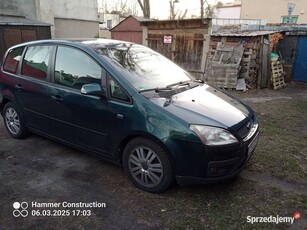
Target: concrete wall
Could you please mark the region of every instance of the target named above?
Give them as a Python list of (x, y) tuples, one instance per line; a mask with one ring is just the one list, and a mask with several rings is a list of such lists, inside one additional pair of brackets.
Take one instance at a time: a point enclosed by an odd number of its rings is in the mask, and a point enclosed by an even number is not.
[(55, 21), (55, 37), (58, 38), (92, 38), (97, 37), (99, 36), (98, 23), (93, 21), (89, 21), (72, 19), (59, 18), (55, 18), (54, 23)]
[[(37, 20), (51, 24), (51, 33), (52, 37), (59, 38), (67, 37), (67, 35), (78, 35), (78, 37), (85, 37), (89, 38), (98, 36), (99, 31), (98, 14), (98, 9), (97, 0), (85, 0), (81, 1), (69, 0), (0, 0), (0, 14), (24, 16), (27, 18)], [(66, 30), (64, 26), (70, 26), (66, 28)], [(59, 29), (54, 27), (59, 26)], [(76, 31), (72, 30), (76, 29)]]
[(287, 5), (290, 2), (296, 5), (292, 14), (298, 16), (298, 23), (307, 23), (307, 1), (305, 0), (249, 0), (242, 0), (241, 18), (246, 19), (266, 19), (268, 23), (281, 23), (281, 16), (288, 16)]
[(36, 12), (35, 1), (37, 0), (0, 0), (0, 14), (7, 15), (25, 16), (26, 17), (30, 19), (34, 19), (34, 21), (37, 17)]
[(98, 21), (98, 9), (97, 0), (84, 0), (80, 1), (72, 0), (48, 0), (53, 2), (54, 16), (56, 18), (64, 18), (75, 19), (91, 21)]
[(77, 1), (73, 0), (38, 0), (41, 4), (41, 19), (54, 25), (55, 27), (52, 31), (53, 37), (58, 38), (89, 38), (98, 37), (99, 32), (98, 13), (98, 8), (96, 0)]
[(100, 29), (99, 32), (99, 38), (104, 38), (111, 39), (111, 32), (109, 30), (105, 29)]
[(52, 0), (35, 0), (36, 11), (37, 15), (37, 20), (45, 22), (51, 24), (51, 36), (54, 37), (55, 37), (55, 30), (54, 23), (55, 25), (54, 18), (54, 4)]

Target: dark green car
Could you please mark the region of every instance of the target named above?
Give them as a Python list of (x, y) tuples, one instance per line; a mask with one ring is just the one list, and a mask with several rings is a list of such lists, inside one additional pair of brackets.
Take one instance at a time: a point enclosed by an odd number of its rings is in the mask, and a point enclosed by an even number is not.
[(7, 131), (12, 137), (23, 138), (30, 131), (64, 143), (85, 151), (93, 153), (123, 166), (126, 173), (135, 186), (148, 192), (163, 192), (175, 181), (180, 184), (216, 182), (235, 177), (244, 167), (254, 150), (258, 139), (258, 125), (253, 111), (247, 106), (235, 99), (193, 77), (168, 59), (148, 48), (133, 43), (111, 40), (73, 41), (45, 40), (26, 43), (10, 48), (3, 59), (0, 74), (0, 95), (1, 111)]

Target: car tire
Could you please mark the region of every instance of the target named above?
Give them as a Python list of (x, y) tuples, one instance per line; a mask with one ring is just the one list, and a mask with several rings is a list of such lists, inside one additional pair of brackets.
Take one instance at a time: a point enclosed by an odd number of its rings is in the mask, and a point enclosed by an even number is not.
[(123, 164), (125, 172), (134, 185), (139, 188), (145, 191), (153, 193), (160, 193), (166, 191), (170, 187), (173, 182), (173, 171), (171, 166), (171, 162), (169, 156), (167, 152), (162, 146), (155, 142), (151, 140), (146, 138), (139, 137), (134, 139), (128, 143), (124, 150), (123, 157)]
[(20, 113), (17, 108), (12, 102), (9, 102), (5, 104), (3, 111), (3, 118), (6, 129), (11, 136), (18, 139), (24, 138), (27, 134), (27, 129), (21, 116)]

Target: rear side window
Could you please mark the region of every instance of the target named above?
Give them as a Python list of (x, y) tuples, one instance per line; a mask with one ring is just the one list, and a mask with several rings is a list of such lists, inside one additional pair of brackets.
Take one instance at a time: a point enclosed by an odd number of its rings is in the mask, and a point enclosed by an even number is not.
[(3, 67), (4, 71), (6, 71), (15, 74), (17, 73), (18, 65), (21, 59), (21, 56), (24, 49), (24, 47), (20, 47), (13, 49), (9, 52), (7, 56)]
[(58, 47), (56, 58), (55, 67), (55, 83), (69, 87), (77, 89), (81, 89), (84, 84), (94, 83), (101, 84), (102, 74), (102, 68), (89, 56), (85, 53), (81, 51), (74, 48), (66, 47)]
[(46, 80), (47, 78), (47, 73), (50, 55), (52, 50), (52, 46), (30, 46), (26, 51), (25, 56), (23, 62), (22, 70), (22, 74), (32, 78), (35, 78), (41, 80)]

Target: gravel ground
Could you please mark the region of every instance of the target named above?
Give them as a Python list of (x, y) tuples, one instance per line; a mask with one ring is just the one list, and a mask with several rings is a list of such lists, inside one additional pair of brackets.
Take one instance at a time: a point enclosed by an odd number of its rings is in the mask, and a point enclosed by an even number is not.
[[(253, 157), (245, 169), (237, 179), (221, 184), (183, 187), (175, 185), (163, 194), (149, 194), (136, 189), (127, 179), (121, 167), (36, 135), (32, 135), (23, 140), (12, 139), (4, 129), (2, 117), (0, 120), (0, 207), (0, 229), (188, 229), (307, 229), (307, 177), (306, 173), (307, 157), (307, 84), (302, 83), (291, 84), (285, 89), (274, 91), (269, 89), (243, 92), (227, 91), (249, 104), (254, 109), (259, 119), (261, 130), (261, 137), (257, 148)], [(287, 216), (292, 217), (295, 212), (300, 212), (302, 218), (292, 224), (258, 223), (252, 224), (247, 221), (248, 216)], [(99, 208), (62, 208), (63, 202), (74, 203), (85, 203), (98, 202), (107, 206)], [(14, 217), (13, 213), (18, 204), (21, 204), (20, 211), (28, 204), (28, 217)], [(43, 203), (60, 203), (60, 208), (45, 208), (33, 207), (32, 202)], [(15, 212), (15, 214), (24, 214), (25, 212)], [(49, 212), (56, 216), (51, 217)]]

